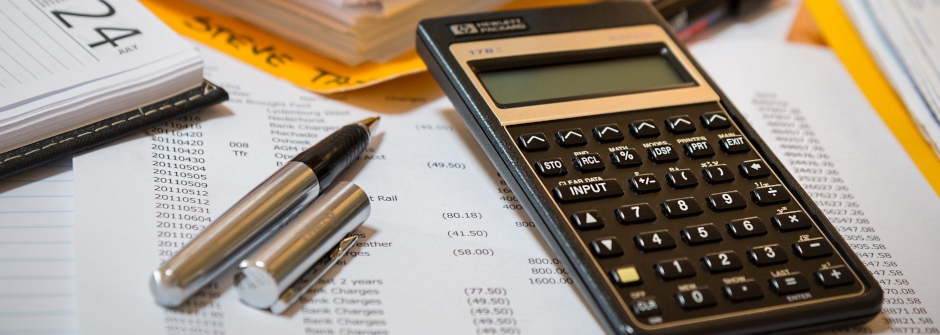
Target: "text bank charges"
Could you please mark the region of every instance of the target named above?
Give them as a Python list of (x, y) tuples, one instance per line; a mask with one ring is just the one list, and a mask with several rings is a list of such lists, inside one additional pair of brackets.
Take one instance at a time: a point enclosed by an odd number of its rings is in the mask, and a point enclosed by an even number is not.
[(880, 287), (798, 184), (688, 53), (654, 8), (643, 2), (614, 2), (589, 5), (469, 15), (425, 20), (419, 24), (417, 48), (436, 79), (565, 266), (609, 334), (719, 334), (800, 333), (863, 323), (879, 313), (882, 295)]

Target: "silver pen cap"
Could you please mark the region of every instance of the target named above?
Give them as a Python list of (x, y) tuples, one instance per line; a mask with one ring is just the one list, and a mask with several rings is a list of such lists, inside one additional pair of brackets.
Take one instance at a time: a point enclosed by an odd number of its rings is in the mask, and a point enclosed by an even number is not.
[[(249, 306), (263, 309), (272, 307), (278, 300), (280, 296), (307, 273), (315, 269), (320, 275), (342, 255), (335, 252), (339, 247), (344, 255), (355, 239), (348, 240), (347, 235), (355, 231), (369, 216), (371, 208), (367, 194), (354, 184), (340, 181), (300, 213), (275, 235), (239, 264), (240, 272), (235, 277), (235, 286), (241, 300)], [(322, 259), (329, 259), (329, 265), (313, 267)], [(339, 244), (346, 239), (344, 246)]]

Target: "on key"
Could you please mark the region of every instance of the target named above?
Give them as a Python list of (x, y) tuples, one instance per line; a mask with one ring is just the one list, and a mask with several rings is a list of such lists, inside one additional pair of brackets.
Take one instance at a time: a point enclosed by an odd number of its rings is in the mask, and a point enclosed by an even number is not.
[(598, 181), (580, 184), (554, 187), (553, 194), (558, 201), (566, 203), (584, 201), (612, 197), (618, 197), (624, 194), (623, 190), (616, 179), (606, 179)]

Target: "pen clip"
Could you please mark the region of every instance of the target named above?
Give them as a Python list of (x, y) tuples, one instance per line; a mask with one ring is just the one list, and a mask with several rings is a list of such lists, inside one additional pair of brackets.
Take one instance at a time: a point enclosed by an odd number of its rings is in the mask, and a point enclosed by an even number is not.
[(359, 235), (353, 235), (345, 238), (339, 242), (334, 250), (320, 259), (305, 273), (280, 295), (275, 303), (269, 309), (276, 314), (282, 314), (306, 292), (330, 269), (352, 248), (359, 239)]

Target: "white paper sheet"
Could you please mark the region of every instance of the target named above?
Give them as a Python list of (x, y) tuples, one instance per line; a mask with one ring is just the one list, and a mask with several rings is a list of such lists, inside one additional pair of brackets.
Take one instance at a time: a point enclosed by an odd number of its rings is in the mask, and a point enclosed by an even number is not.
[[(405, 81), (329, 99), (309, 94), (211, 51), (205, 50), (208, 78), (229, 90), (233, 99), (221, 107), (149, 131), (151, 136), (134, 138), (76, 158), (76, 248), (79, 328), (82, 333), (188, 334), (335, 333), (475, 334), (481, 332), (543, 334), (600, 333), (599, 327), (551, 257), (506, 188), (446, 100), (428, 80)], [(931, 281), (937, 270), (922, 252), (939, 231), (930, 219), (940, 214), (940, 202), (831, 53), (820, 50), (771, 44), (701, 44), (693, 51), (795, 173), (813, 193), (873, 269), (892, 291), (888, 299), (921, 299), (917, 304), (900, 305), (886, 299), (896, 330), (936, 331), (935, 326), (921, 324), (940, 308)], [(376, 113), (382, 111), (382, 131), (359, 162), (345, 173), (373, 197), (373, 215), (361, 231), (367, 239), (320, 288), (307, 304), (287, 317), (275, 316), (240, 304), (226, 277), (184, 311), (166, 311), (153, 303), (147, 285), (148, 274), (208, 222), (294, 154), (338, 126)], [(779, 131), (798, 131), (805, 147), (782, 141)], [(883, 318), (857, 330), (889, 331)], [(802, 164), (823, 164), (827, 180), (819, 180), (815, 166)], [(821, 203), (830, 196), (851, 198), (841, 202)], [(903, 275), (888, 275), (898, 269)]]
[(940, 272), (933, 257), (938, 248), (933, 237), (940, 233), (936, 220), (940, 215), (940, 200), (889, 130), (874, 111), (831, 50), (809, 46), (751, 42), (705, 43), (692, 47), (692, 52), (707, 71), (772, 148), (872, 272), (885, 290), (884, 312), (863, 327), (852, 329), (849, 333), (929, 334), (939, 332), (935, 322), (940, 315), (940, 291), (933, 282)]
[(27, 172), (0, 179), (0, 334), (75, 334), (76, 330), (73, 245), (73, 191), (71, 161), (69, 157), (40, 167)]

